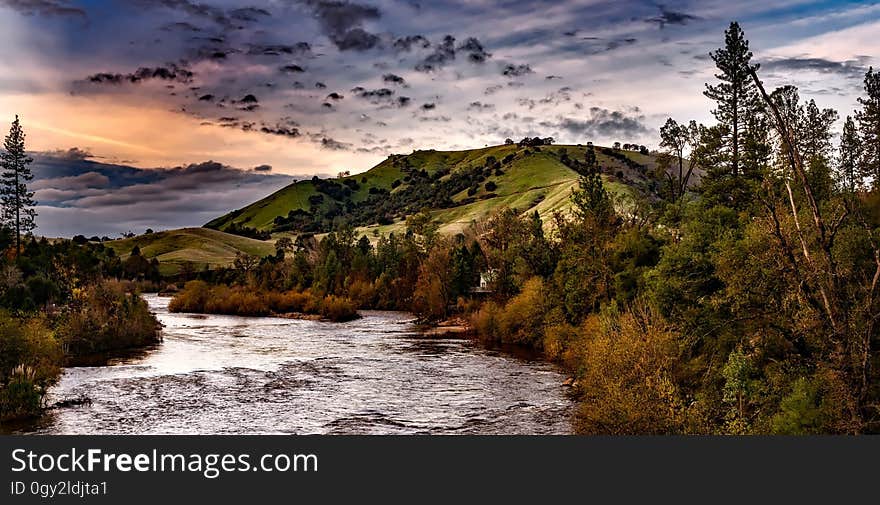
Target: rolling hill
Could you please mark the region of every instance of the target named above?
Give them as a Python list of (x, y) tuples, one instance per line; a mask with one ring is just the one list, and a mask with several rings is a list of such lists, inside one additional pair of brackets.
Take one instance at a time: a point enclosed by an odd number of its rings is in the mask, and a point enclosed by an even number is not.
[[(377, 230), (381, 233), (402, 229), (406, 216), (428, 208), (443, 233), (459, 232), (473, 221), (487, 216), (505, 206), (529, 213), (537, 210), (547, 224), (553, 212), (566, 209), (570, 205), (568, 197), (578, 178), (577, 165), (584, 160), (586, 147), (570, 145), (523, 147), (516, 145), (501, 145), (464, 151), (416, 151), (409, 155), (393, 155), (366, 172), (333, 179), (316, 179), (298, 181), (254, 203), (213, 220), (205, 225), (209, 228), (241, 234), (250, 231), (277, 233), (328, 232), (341, 218), (361, 229)], [(637, 152), (596, 147), (596, 154), (607, 188), (615, 194), (627, 193), (636, 188), (649, 193), (654, 189), (647, 174), (655, 168), (655, 157)]]
[(202, 269), (206, 266), (213, 268), (230, 265), (238, 252), (242, 252), (250, 255), (263, 256), (274, 253), (275, 249), (271, 242), (256, 240), (205, 228), (185, 228), (142, 235), (136, 237), (106, 242), (107, 246), (115, 250), (123, 259), (128, 257), (135, 246), (139, 247), (143, 256), (150, 259), (157, 258), (160, 263), (160, 272), (164, 275), (172, 275), (178, 273), (184, 263), (189, 263), (197, 269)]
[[(522, 213), (538, 212), (549, 228), (553, 212), (569, 209), (571, 191), (576, 185), (588, 147), (579, 145), (524, 147), (513, 144), (461, 151), (421, 150), (408, 155), (393, 155), (366, 172), (332, 179), (313, 179), (298, 181), (254, 203), (213, 220), (203, 227), (172, 230), (107, 243), (125, 258), (136, 244), (146, 258), (159, 258), (162, 274), (176, 274), (186, 262), (198, 269), (230, 265), (238, 252), (262, 256), (274, 253), (274, 241), (250, 238), (327, 232), (343, 220), (371, 238), (405, 229), (405, 218), (426, 208), (443, 233), (453, 234), (505, 207), (515, 208)], [(656, 192), (656, 182), (649, 176), (656, 168), (655, 157), (634, 151), (597, 147), (594, 151), (607, 189), (618, 196), (639, 192), (650, 195)]]

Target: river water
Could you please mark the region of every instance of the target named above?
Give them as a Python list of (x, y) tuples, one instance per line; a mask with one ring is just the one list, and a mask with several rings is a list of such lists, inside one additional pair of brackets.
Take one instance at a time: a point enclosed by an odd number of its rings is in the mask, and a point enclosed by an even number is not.
[(92, 404), (52, 409), (38, 423), (19, 428), (19, 432), (53, 434), (558, 434), (570, 434), (573, 404), (566, 396), (563, 374), (552, 364), (486, 348), (467, 339), (429, 337), (420, 333), (408, 313), (365, 311), (362, 318), (348, 324), (266, 317), (253, 318), (213, 315), (177, 314), (167, 312), (168, 297), (144, 296), (165, 327), (163, 344), (137, 355), (112, 360), (105, 366), (68, 368), (50, 394), (50, 403), (77, 398), (89, 398)]

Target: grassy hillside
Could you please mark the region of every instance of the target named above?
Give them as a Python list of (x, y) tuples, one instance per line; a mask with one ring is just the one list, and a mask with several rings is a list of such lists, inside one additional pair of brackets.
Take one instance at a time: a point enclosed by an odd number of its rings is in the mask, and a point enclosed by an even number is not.
[(252, 255), (263, 256), (274, 253), (274, 245), (270, 242), (255, 240), (205, 228), (186, 228), (160, 232), (109, 242), (105, 244), (114, 249), (118, 255), (124, 258), (128, 257), (134, 247), (138, 246), (144, 256), (150, 259), (157, 258), (160, 263), (160, 272), (164, 275), (171, 275), (179, 272), (182, 265), (187, 262), (192, 263), (196, 269), (203, 269), (206, 265), (212, 268), (230, 265), (239, 251)]
[[(274, 233), (325, 232), (339, 219), (344, 219), (361, 229), (385, 233), (401, 229), (406, 216), (427, 207), (441, 226), (441, 231), (449, 233), (460, 231), (473, 221), (488, 216), (502, 207), (512, 207), (524, 212), (538, 211), (547, 223), (553, 212), (566, 209), (570, 205), (568, 197), (578, 178), (578, 173), (571, 168), (574, 160), (584, 161), (586, 146), (560, 145), (526, 148), (511, 144), (464, 151), (416, 151), (409, 155), (393, 155), (366, 172), (336, 179), (298, 181), (259, 201), (209, 222), (206, 226), (218, 230), (244, 227)], [(649, 192), (653, 189), (645, 175), (654, 169), (654, 157), (635, 152), (596, 147), (596, 155), (609, 191), (623, 194), (636, 188)]]

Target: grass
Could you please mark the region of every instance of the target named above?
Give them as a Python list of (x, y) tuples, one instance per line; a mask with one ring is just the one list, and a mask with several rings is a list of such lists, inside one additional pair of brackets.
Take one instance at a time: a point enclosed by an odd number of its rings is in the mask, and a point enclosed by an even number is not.
[[(583, 159), (585, 146), (563, 145), (545, 146), (529, 155), (515, 145), (500, 145), (461, 151), (421, 150), (405, 156), (390, 157), (367, 171), (342, 178), (356, 180), (359, 188), (351, 193), (351, 200), (358, 202), (368, 198), (370, 187), (399, 191), (407, 186), (405, 182), (395, 190), (391, 188), (393, 181), (404, 179), (403, 166), (434, 173), (447, 167), (452, 173), (485, 164), (490, 156), (499, 162), (512, 153), (517, 157), (502, 166), (503, 174), (488, 177), (473, 196), (477, 201), (452, 208), (434, 210), (432, 215), (442, 233), (452, 234), (463, 231), (473, 222), (487, 217), (504, 207), (516, 208), (523, 213), (538, 212), (548, 229), (552, 226), (552, 214), (558, 211), (565, 212), (570, 208), (569, 195), (577, 183), (578, 175), (559, 161), (558, 157), (564, 149), (570, 157)], [(238, 251), (263, 256), (275, 252), (272, 243), (249, 239), (205, 228), (176, 230), (116, 241), (109, 245), (125, 258), (136, 243), (147, 258), (159, 258), (161, 274), (166, 275), (177, 273), (185, 262), (190, 262), (197, 268), (224, 266), (230, 264)], [(266, 231), (272, 227), (275, 218), (296, 209), (309, 210), (309, 196), (319, 195), (311, 179), (294, 183), (252, 204), (211, 221), (208, 226), (222, 230), (234, 223)], [(405, 232), (405, 220), (398, 219), (395, 223), (360, 227), (357, 231), (374, 241), (380, 235)], [(603, 154), (597, 148), (597, 157), (600, 164), (613, 174), (620, 171), (637, 184), (642, 176), (629, 169), (618, 160)], [(602, 176), (610, 193), (618, 195), (634, 192), (634, 188), (611, 177)], [(621, 151), (628, 157), (651, 168), (655, 165), (653, 157), (629, 151)], [(453, 201), (460, 202), (468, 197), (466, 189), (453, 197)], [(485, 186), (490, 180), (497, 186), (490, 195)], [(290, 231), (273, 237), (294, 236)]]
[(105, 244), (115, 250), (117, 254), (123, 258), (128, 257), (135, 245), (139, 246), (142, 255), (149, 259), (156, 258), (160, 261), (160, 272), (164, 275), (172, 275), (179, 272), (183, 264), (188, 262), (198, 269), (202, 269), (206, 266), (213, 268), (230, 265), (238, 252), (262, 257), (274, 253), (275, 249), (272, 242), (256, 240), (205, 228), (185, 228), (166, 231), (113, 241)]

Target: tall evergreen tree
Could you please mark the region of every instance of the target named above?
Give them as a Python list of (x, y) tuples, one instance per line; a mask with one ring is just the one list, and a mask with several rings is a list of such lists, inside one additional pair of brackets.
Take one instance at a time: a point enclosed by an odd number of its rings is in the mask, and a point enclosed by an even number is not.
[(847, 116), (843, 128), (840, 141), (837, 168), (838, 181), (842, 190), (849, 192), (854, 192), (860, 184), (861, 180), (858, 169), (859, 165), (861, 145), (855, 123), (851, 116)]
[(833, 147), (831, 142), (834, 135), (832, 128), (834, 124), (839, 118), (838, 112), (831, 108), (819, 109), (815, 101), (811, 99), (804, 107), (804, 115), (802, 123), (803, 131), (801, 150), (805, 160), (809, 164), (817, 164), (830, 165)]
[(750, 119), (756, 108), (756, 90), (750, 75), (750, 69), (756, 69), (760, 66), (751, 64), (752, 53), (742, 30), (737, 22), (732, 22), (725, 32), (725, 46), (709, 54), (720, 71), (716, 76), (721, 82), (716, 85), (706, 85), (705, 96), (715, 101), (716, 105), (713, 114), (719, 122), (729, 129), (728, 147), (728, 171), (734, 177), (741, 175), (741, 162), (745, 139), (743, 133), (748, 127)]
[(862, 148), (860, 166), (860, 173), (862, 177), (872, 179), (873, 188), (880, 188), (880, 72), (875, 72), (871, 66), (866, 74), (864, 84), (866, 96), (858, 99), (863, 108), (855, 113), (861, 136)]
[(29, 166), (33, 159), (27, 156), (25, 148), (25, 134), (21, 126), (19, 118), (17, 114), (4, 143), (4, 152), (0, 153), (0, 167), (2, 167), (2, 179), (0, 179), (0, 200), (3, 206), (3, 220), (5, 224), (15, 231), (16, 250), (21, 251), (21, 237), (30, 233), (35, 227), (36, 213), (35, 209), (36, 203), (33, 198), (34, 193), (28, 190), (27, 183), (34, 179)]

